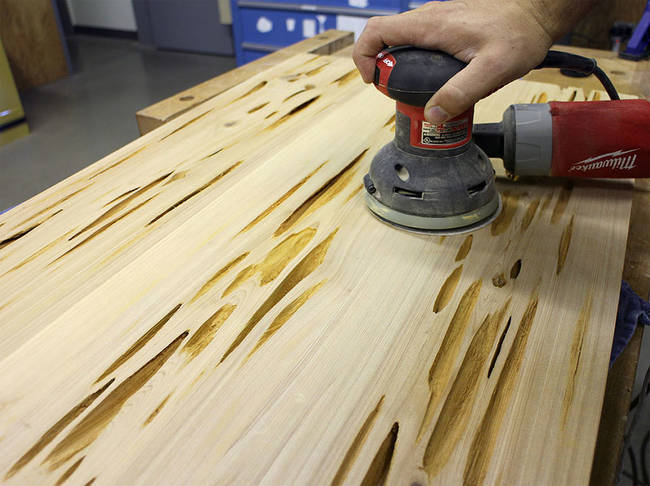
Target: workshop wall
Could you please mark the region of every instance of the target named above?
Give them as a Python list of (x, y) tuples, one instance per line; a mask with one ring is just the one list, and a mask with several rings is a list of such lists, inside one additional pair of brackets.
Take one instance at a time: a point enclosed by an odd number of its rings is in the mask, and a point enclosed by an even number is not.
[(67, 0), (67, 3), (73, 25), (127, 31), (136, 31), (137, 28), (131, 0)]
[(585, 47), (599, 49), (611, 49), (609, 31), (615, 22), (625, 22), (638, 23), (642, 15), (647, 0), (612, 0), (605, 2), (597, 2), (592, 10), (574, 28), (570, 37), (571, 44), (581, 47)]

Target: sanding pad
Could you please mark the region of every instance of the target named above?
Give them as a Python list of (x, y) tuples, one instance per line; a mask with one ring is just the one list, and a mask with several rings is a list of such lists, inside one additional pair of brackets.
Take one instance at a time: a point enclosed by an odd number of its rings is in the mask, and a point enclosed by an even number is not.
[(443, 217), (425, 217), (399, 212), (381, 203), (374, 197), (366, 192), (366, 204), (373, 215), (381, 221), (399, 229), (421, 234), (450, 235), (470, 233), (488, 225), (496, 219), (502, 210), (502, 202), (498, 191), (494, 198), (487, 204), (476, 210), (462, 214)]

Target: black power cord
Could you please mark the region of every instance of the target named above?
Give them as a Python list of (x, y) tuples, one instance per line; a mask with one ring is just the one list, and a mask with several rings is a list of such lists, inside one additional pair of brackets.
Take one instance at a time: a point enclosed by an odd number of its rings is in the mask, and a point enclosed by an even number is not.
[(620, 98), (612, 82), (601, 68), (597, 64), (596, 60), (582, 56), (561, 51), (549, 50), (544, 60), (534, 69), (549, 68), (555, 68), (566, 69), (586, 75), (594, 75), (600, 81), (611, 100), (619, 100)]

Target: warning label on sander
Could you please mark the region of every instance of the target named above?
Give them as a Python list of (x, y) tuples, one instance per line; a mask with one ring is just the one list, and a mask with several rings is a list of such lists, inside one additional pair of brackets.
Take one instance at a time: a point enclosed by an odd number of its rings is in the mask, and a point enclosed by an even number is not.
[(448, 121), (443, 123), (433, 124), (422, 120), (420, 144), (427, 146), (450, 146), (461, 145), (468, 141), (471, 136), (468, 119), (465, 117)]

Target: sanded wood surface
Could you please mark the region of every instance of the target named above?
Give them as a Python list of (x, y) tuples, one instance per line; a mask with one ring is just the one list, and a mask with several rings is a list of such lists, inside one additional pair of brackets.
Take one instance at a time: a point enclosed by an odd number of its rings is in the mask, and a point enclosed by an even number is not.
[[(364, 205), (361, 179), (376, 151), (393, 136), (394, 104), (371, 87), (363, 85), (350, 59), (304, 54), (292, 58), (211, 99), (0, 217), (0, 319), (4, 330), (0, 345), (0, 475), (4, 483), (126, 484), (587, 484), (595, 445), (618, 298), (632, 194), (628, 182), (498, 181), (505, 207), (493, 225), (470, 234), (444, 238), (403, 233), (374, 220)], [(477, 106), (477, 121), (497, 121), (508, 104), (568, 96), (580, 99), (584, 93), (519, 80)]]
[(316, 36), (291, 45), (190, 88), (143, 109), (136, 113), (136, 119), (141, 136), (182, 114), (194, 107), (259, 73), (297, 54), (304, 53), (309, 53), (325, 55), (333, 53), (354, 42), (354, 34), (350, 32), (334, 30), (329, 30)]
[(53, 81), (67, 75), (68, 70), (63, 49), (62, 42), (56, 22), (51, 0), (0, 0), (0, 36), (10, 63), (17, 88), (21, 91)]

